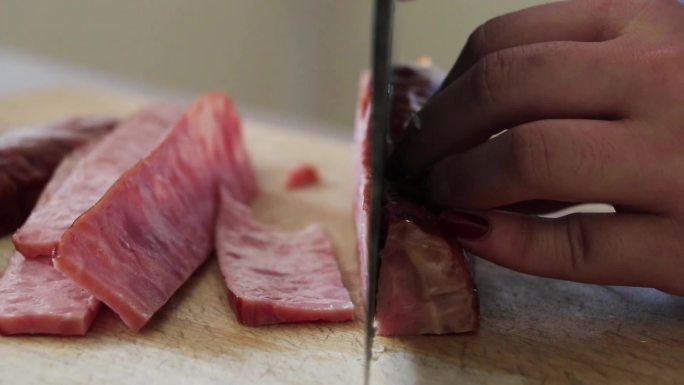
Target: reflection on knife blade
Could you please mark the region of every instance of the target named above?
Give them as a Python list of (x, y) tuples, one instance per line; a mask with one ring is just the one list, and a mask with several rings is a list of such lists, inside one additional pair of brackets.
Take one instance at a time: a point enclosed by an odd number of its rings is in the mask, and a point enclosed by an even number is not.
[(383, 177), (385, 153), (385, 143), (389, 125), (390, 111), (389, 79), (391, 64), (391, 52), (394, 0), (375, 0), (372, 53), (372, 81), (373, 85), (371, 115), (371, 141), (370, 145), (371, 165), (371, 196), (369, 226), (370, 239), (368, 243), (367, 295), (366, 300), (366, 332), (364, 376), (364, 383), (368, 385), (370, 373), (370, 361), (372, 354), (372, 347), (375, 331), (373, 323), (375, 310), (379, 259), (379, 242), (383, 187)]

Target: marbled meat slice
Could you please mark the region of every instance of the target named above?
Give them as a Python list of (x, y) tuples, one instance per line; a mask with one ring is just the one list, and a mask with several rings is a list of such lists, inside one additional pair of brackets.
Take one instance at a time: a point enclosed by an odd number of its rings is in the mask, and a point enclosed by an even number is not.
[[(398, 196), (398, 191), (387, 191), (385, 195), (388, 202), (384, 208), (385, 222), (380, 260), (376, 320), (379, 335), (407, 335), (452, 333), (476, 330), (479, 325), (479, 305), (471, 274), (460, 248), (452, 243), (441, 233), (436, 216), (417, 205)], [(353, 203), (361, 277), (361, 295), (365, 300), (367, 287), (367, 253), (370, 188), (369, 151), (371, 78), (366, 72), (361, 78), (361, 88), (357, 110), (355, 138), (355, 194)], [(388, 143), (390, 148), (403, 137), (408, 121), (437, 90), (444, 76), (443, 72), (428, 66), (395, 66), (392, 70), (391, 122)]]
[(225, 187), (241, 202), (248, 202), (256, 194), (256, 184), (250, 161), (243, 144), (238, 117), (230, 99), (221, 93), (204, 95), (193, 103), (154, 150), (119, 178), (98, 203), (78, 218), (62, 237), (53, 261), (56, 268), (107, 305), (118, 314), (130, 329), (138, 331), (206, 259), (214, 246), (214, 231), (220, 188)]
[(16, 251), (10, 259), (9, 266), (0, 280), (0, 334), (40, 334), (81, 335), (85, 334), (96, 315), (101, 303), (92, 295), (74, 284), (72, 280), (55, 270), (50, 257), (40, 257), (32, 259), (26, 259)]
[(475, 330), (479, 327), (479, 305), (473, 281), (461, 247), (451, 241), (442, 233), (437, 219), (424, 209), (409, 202), (391, 202), (384, 208), (388, 227), (385, 245), (381, 252), (381, 261), (376, 313), (378, 335), (386, 336), (428, 334), (442, 334), (468, 332)]
[(0, 134), (0, 214), (0, 236), (15, 231), (28, 217), (41, 191), (62, 159), (74, 149), (94, 139), (100, 138), (111, 130), (117, 122), (114, 117), (75, 117), (52, 123), (28, 126), (5, 131)]
[(71, 226), (75, 219), (95, 204), (121, 175), (154, 148), (161, 140), (172, 125), (180, 116), (183, 110), (178, 107), (169, 105), (156, 105), (141, 110), (118, 126), (113, 132), (102, 140), (72, 171), (59, 189), (55, 191), (45, 203), (31, 213), (27, 221), (13, 236), (13, 241), (17, 250), (29, 259), (40, 256), (51, 256), (63, 233)]
[[(0, 334), (46, 334), (81, 335), (86, 333), (100, 306), (100, 301), (96, 300), (91, 294), (80, 288), (72, 281), (54, 269), (50, 256), (31, 259), (25, 259), (19, 252), (15, 252), (10, 259), (9, 266), (0, 281)], [(40, 208), (61, 185), (81, 159), (97, 145), (96, 141), (72, 151), (61, 163), (39, 198), (36, 209)]]
[(316, 321), (337, 322), (352, 320), (354, 316), (354, 308), (348, 292), (343, 284), (331, 241), (323, 229), (317, 225), (311, 225), (297, 232), (287, 232), (266, 227), (255, 222), (250, 208), (231, 197), (230, 193), (223, 192), (222, 203), (216, 228), (216, 246), (220, 270), (224, 277), (229, 293), (230, 304), (241, 324), (252, 326), (272, 324)]

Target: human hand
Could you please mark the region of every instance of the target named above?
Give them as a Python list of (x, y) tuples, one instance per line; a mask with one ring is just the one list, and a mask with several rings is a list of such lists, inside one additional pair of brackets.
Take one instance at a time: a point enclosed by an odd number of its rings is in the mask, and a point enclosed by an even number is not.
[[(531, 274), (595, 283), (652, 287), (684, 296), (684, 5), (675, 0), (587, 1), (561, 2), (535, 7), (494, 19), (475, 30), (441, 90), (424, 107), (393, 155), (390, 174), (403, 179), (428, 174), (427, 188), (432, 201), (447, 207), (471, 212), (449, 212), (441, 216), (462, 245), (471, 252), (499, 264)], [(520, 203), (548, 202), (557, 206), (565, 203), (603, 202), (615, 205), (615, 214), (575, 214), (557, 219), (490, 210)], [(491, 139), (492, 134), (507, 130)]]

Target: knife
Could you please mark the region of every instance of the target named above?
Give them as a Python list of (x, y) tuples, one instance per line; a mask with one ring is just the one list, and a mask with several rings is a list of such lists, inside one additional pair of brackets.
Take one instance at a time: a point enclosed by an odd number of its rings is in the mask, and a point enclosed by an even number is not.
[(370, 378), (370, 368), (375, 330), (374, 322), (376, 306), (379, 269), (379, 257), (384, 175), (385, 145), (390, 122), (390, 83), (392, 34), (394, 10), (394, 0), (374, 0), (374, 16), (372, 42), (372, 88), (370, 149), (371, 159), (371, 192), (368, 253), (368, 271), (365, 326), (366, 330), (364, 372), (364, 384), (368, 385)]

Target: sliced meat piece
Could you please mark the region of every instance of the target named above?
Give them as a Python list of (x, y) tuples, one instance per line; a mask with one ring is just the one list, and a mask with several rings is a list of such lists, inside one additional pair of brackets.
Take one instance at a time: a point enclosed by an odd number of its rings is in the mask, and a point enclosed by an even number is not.
[(157, 145), (172, 125), (180, 116), (182, 111), (179, 107), (168, 105), (158, 105), (142, 109), (117, 127), (112, 133), (101, 141), (73, 170), (60, 188), (50, 195), (50, 198), (40, 208), (33, 211), (24, 225), (14, 234), (13, 239), (16, 249), (29, 259), (41, 256), (51, 256), (62, 235), (75, 219), (96, 203), (116, 180)]
[(378, 335), (388, 336), (403, 335), (459, 333), (476, 330), (479, 326), (479, 306), (473, 282), (466, 261), (459, 246), (452, 243), (442, 234), (436, 219), (427, 211), (408, 202), (395, 202), (389, 204), (385, 209), (388, 220), (388, 228), (386, 242), (381, 254), (380, 278), (378, 284), (377, 311), (376, 315)]
[[(382, 236), (385, 242), (382, 248), (379, 273), (376, 321), (379, 334), (388, 336), (397, 335), (440, 334), (472, 331), (477, 329), (479, 324), (479, 305), (471, 274), (460, 248), (449, 241), (441, 232), (437, 219), (433, 214), (416, 204), (402, 198), (400, 192), (409, 189), (403, 188), (398, 192), (387, 182), (385, 209), (386, 218)], [(356, 228), (361, 282), (362, 298), (366, 299), (367, 279), (367, 249), (369, 224), (370, 186), (370, 156), (369, 151), (371, 78), (366, 72), (361, 78), (360, 94), (357, 109), (355, 137), (355, 194), (353, 204)], [(387, 136), (390, 149), (403, 137), (408, 121), (438, 88), (444, 76), (443, 72), (428, 66), (395, 66), (392, 71), (391, 83), (393, 87), (390, 131)]]
[(59, 163), (73, 149), (108, 133), (116, 124), (117, 120), (109, 117), (75, 117), (57, 122), (23, 127), (1, 132), (0, 137), (0, 214), (0, 236), (13, 232), (26, 220), (43, 188)]
[(122, 175), (94, 206), (78, 218), (62, 237), (53, 261), (56, 268), (114, 310), (132, 330), (139, 330), (206, 259), (214, 245), (214, 228), (218, 204), (218, 190), (223, 186), (242, 202), (248, 202), (256, 193), (256, 185), (250, 162), (242, 141), (238, 117), (231, 101), (224, 95), (216, 93), (203, 96), (193, 103), (154, 150)]
[(11, 257), (9, 265), (0, 282), (0, 334), (42, 334), (81, 335), (85, 334), (96, 315), (101, 303), (91, 294), (75, 285), (71, 280), (53, 268), (51, 259), (47, 257), (27, 259), (17, 252)]
[(313, 165), (309, 164), (303, 164), (296, 167), (289, 172), (287, 177), (286, 186), (289, 189), (295, 189), (309, 186), (314, 185), (319, 183), (319, 177), (317, 169)]
[[(82, 335), (86, 333), (100, 306), (100, 301), (54, 269), (50, 257), (40, 257), (27, 260), (20, 253), (15, 252), (5, 273), (0, 280), (0, 334), (43, 334)], [(87, 155), (97, 144), (95, 141), (74, 150), (62, 161), (55, 171), (52, 178), (43, 191), (36, 205), (37, 210), (48, 201), (54, 192), (58, 190), (79, 161)]]
[(272, 324), (316, 321), (337, 322), (352, 320), (354, 316), (354, 308), (348, 292), (343, 284), (331, 242), (324, 230), (319, 226), (313, 225), (294, 233), (272, 229), (256, 223), (249, 208), (231, 197), (230, 193), (224, 191), (221, 209), (216, 227), (217, 251), (219, 266), (228, 288), (230, 304), (241, 324), (251, 326)]

